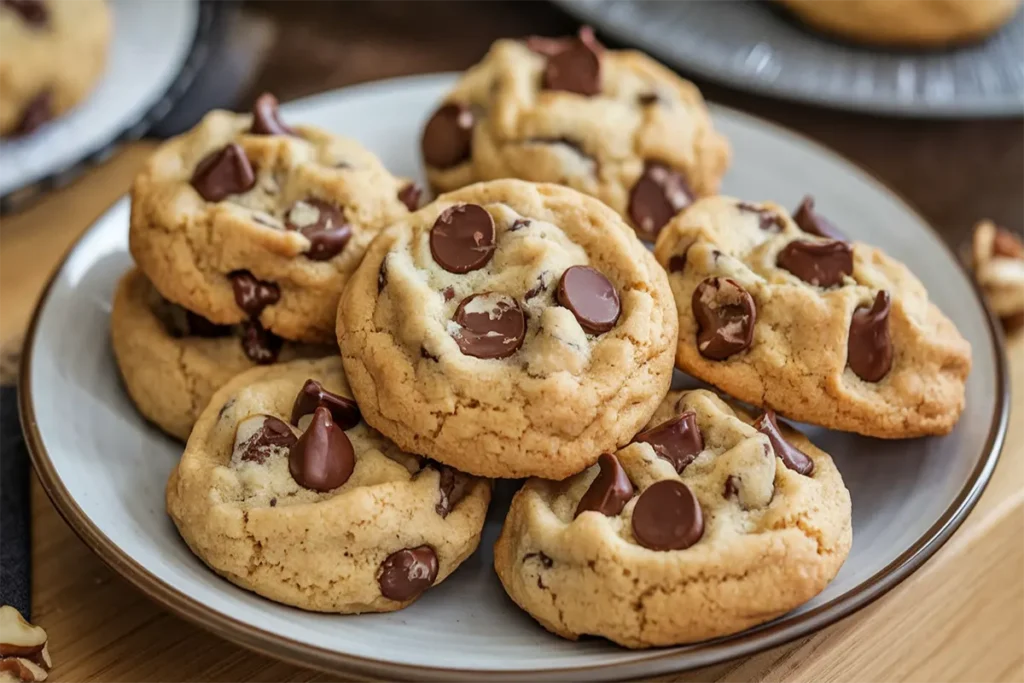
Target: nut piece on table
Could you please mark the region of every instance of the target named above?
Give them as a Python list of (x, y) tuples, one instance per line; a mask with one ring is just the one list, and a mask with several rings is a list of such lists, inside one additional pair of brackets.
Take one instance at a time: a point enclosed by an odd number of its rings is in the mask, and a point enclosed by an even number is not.
[(43, 629), (28, 623), (14, 607), (5, 605), (0, 608), (0, 681), (38, 682), (46, 680), (49, 670), (52, 665), (47, 646), (47, 635)]
[(981, 288), (992, 311), (998, 316), (1007, 332), (1012, 333), (1024, 327), (1024, 245), (1018, 237), (1008, 230), (997, 226), (991, 221), (985, 219), (975, 226), (971, 244), (971, 266), (975, 277)]

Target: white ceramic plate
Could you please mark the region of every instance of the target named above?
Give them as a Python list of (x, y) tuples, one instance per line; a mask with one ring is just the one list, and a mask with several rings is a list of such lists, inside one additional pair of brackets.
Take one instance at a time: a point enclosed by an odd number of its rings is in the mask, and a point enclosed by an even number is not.
[(139, 2), (135, 0), (110, 0), (114, 26), (106, 72), (91, 94), (68, 113), (27, 136), (0, 141), (0, 196), (4, 196), (69, 167), (86, 157), (103, 149), (133, 126), (158, 103), (179, 74), (195, 37), (200, 13), (198, 0), (174, 2)]
[[(736, 162), (725, 183), (727, 192), (752, 200), (772, 198), (792, 206), (808, 191), (845, 232), (881, 246), (905, 262), (923, 279), (935, 300), (974, 345), (974, 366), (967, 388), (967, 410), (957, 429), (947, 438), (887, 442), (813, 429), (812, 438), (835, 458), (852, 493), (855, 536), (852, 553), (836, 580), (815, 600), (776, 621), (736, 636), (687, 647), (633, 652), (596, 639), (573, 643), (549, 634), (507, 600), (491, 567), (491, 550), (508, 498), (508, 487), (500, 487), (480, 550), (451, 578), (409, 608), (392, 614), (351, 617), (312, 614), (266, 601), (219, 578), (189, 552), (164, 512), (164, 485), (182, 449), (146, 424), (134, 409), (119, 382), (108, 338), (108, 318), (115, 282), (131, 264), (127, 249), (128, 199), (123, 199), (102, 216), (72, 249), (44, 295), (29, 334), (20, 394), (23, 422), (38, 472), (51, 498), (74, 529), (116, 570), (170, 609), (227, 638), (295, 662), (339, 671), (356, 670), (392, 677), (424, 677), (440, 679), (521, 677), (619, 679), (705, 665), (773, 646), (821, 628), (878, 597), (910, 573), (946, 540), (977, 500), (995, 464), (1005, 428), (1007, 401), (1002, 357), (993, 328), (972, 285), (941, 240), (899, 199), (849, 164), (803, 138), (731, 110), (714, 109), (715, 124), (734, 144)], [(392, 80), (322, 95), (284, 107), (286, 120), (316, 124), (358, 138), (381, 156), (394, 172), (419, 177), (418, 130), (455, 77), (441, 75)]]
[(944, 51), (886, 51), (837, 42), (807, 29), (765, 0), (698, 0), (676, 1), (651, 0), (555, 0), (563, 9), (615, 37), (642, 47), (679, 68), (735, 87), (826, 106), (894, 115), (950, 117), (1018, 116), (1024, 111), (1024, 11), (1018, 13), (1008, 24), (984, 42)]

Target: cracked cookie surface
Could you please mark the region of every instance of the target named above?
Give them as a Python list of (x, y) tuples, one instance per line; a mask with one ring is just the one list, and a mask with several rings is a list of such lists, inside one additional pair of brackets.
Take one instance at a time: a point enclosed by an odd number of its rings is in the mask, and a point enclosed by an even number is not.
[(948, 318), (929, 300), (925, 288), (904, 265), (872, 246), (842, 239), (834, 227), (806, 201), (792, 219), (783, 208), (771, 203), (752, 204), (723, 196), (701, 200), (671, 222), (660, 235), (654, 253), (667, 270), (679, 313), (679, 336), (676, 363), (679, 368), (742, 401), (777, 411), (792, 419), (883, 438), (902, 438), (950, 432), (964, 406), (965, 382), (971, 366), (971, 347)]
[[(252, 115), (212, 111), (192, 130), (163, 144), (151, 157), (132, 187), (130, 246), (133, 257), (164, 297), (219, 324), (235, 324), (251, 318), (276, 335), (295, 341), (332, 342), (337, 300), (347, 279), (359, 263), (367, 245), (381, 228), (406, 214), (419, 200), (414, 186), (391, 175), (374, 155), (356, 142), (310, 126), (288, 125), (277, 113), (276, 101), (267, 93), (258, 99)], [(265, 294), (260, 299), (248, 300), (237, 279), (244, 278)]]
[(699, 89), (640, 52), (605, 50), (585, 27), (578, 37), (496, 41), (482, 61), (469, 69), (426, 124), (421, 147), (429, 181), (437, 191), (450, 191), (477, 181), (506, 178), (563, 184), (598, 198), (621, 214), (643, 239), (653, 239), (667, 220), (696, 197), (715, 193), (729, 161), (729, 144), (714, 130)]
[(167, 509), (187, 544), (214, 571), (242, 587), (279, 602), (314, 611), (346, 613), (385, 612), (403, 608), (444, 579), (477, 548), (490, 496), (490, 483), (410, 455), (362, 422), (345, 380), (339, 358), (300, 360), (254, 369), (238, 376), (217, 392), (197, 422), (181, 460), (167, 483)]
[(387, 229), (371, 246), (342, 297), (338, 315), (338, 336), (347, 375), (367, 421), (402, 447), (480, 476), (565, 478), (592, 464), (600, 453), (627, 442), (649, 418), (670, 386), (677, 319), (665, 273), (614, 211), (594, 199), (564, 187), (509, 180), (480, 183), (439, 197), (435, 202)]
[(770, 620), (812, 599), (833, 579), (848, 554), (852, 540), (850, 497), (831, 458), (798, 432), (766, 415), (756, 420), (705, 390), (669, 393), (644, 433), (614, 455), (604, 454), (599, 464), (561, 483), (531, 478), (515, 496), (494, 551), (496, 571), (508, 595), (547, 629), (568, 639), (595, 634), (632, 648), (682, 644), (734, 633)]
[[(118, 367), (130, 397), (140, 412), (164, 431), (182, 441), (187, 440), (193, 425), (215, 391), (236, 375), (257, 365), (247, 354), (237, 328), (219, 328), (194, 317), (161, 297), (141, 272), (133, 269), (123, 276), (115, 293), (111, 314), (111, 341)], [(284, 342), (275, 356), (282, 361), (303, 357), (325, 356), (334, 352), (332, 347)]]
[(0, 59), (0, 136), (28, 135), (44, 124), (62, 115), (88, 96), (102, 76), (106, 63), (112, 27), (111, 12), (104, 0), (20, 0), (0, 3), (0, 44), (4, 45)]

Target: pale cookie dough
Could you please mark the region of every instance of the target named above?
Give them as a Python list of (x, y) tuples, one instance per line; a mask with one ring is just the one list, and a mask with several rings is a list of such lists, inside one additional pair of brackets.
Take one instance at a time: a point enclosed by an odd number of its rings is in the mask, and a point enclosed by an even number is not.
[(843, 39), (877, 45), (919, 48), (939, 48), (978, 40), (988, 36), (1011, 19), (1020, 5), (1020, 0), (777, 0), (803, 22), (816, 29)]
[(604, 50), (585, 26), (578, 37), (498, 40), (480, 63), (468, 70), (424, 127), (421, 145), (429, 181), (437, 191), (449, 191), (480, 180), (511, 178), (563, 184), (598, 198), (621, 214), (643, 239), (652, 239), (671, 216), (698, 197), (716, 193), (731, 156), (726, 140), (715, 131), (699, 90), (693, 85), (640, 52)]
[(751, 204), (723, 196), (701, 200), (669, 224), (659, 237), (654, 253), (667, 270), (679, 313), (679, 339), (676, 362), (680, 369), (747, 403), (773, 409), (793, 419), (882, 438), (902, 438), (950, 432), (964, 407), (965, 382), (971, 366), (971, 348), (950, 320), (930, 301), (924, 287), (905, 266), (870, 245), (823, 237), (836, 229), (805, 201), (793, 220), (783, 208), (771, 203)]
[(614, 455), (603, 455), (598, 465), (561, 483), (531, 478), (515, 496), (494, 551), (495, 568), (508, 595), (547, 629), (568, 639), (595, 634), (632, 648), (683, 644), (735, 633), (777, 617), (816, 596), (833, 579), (848, 555), (852, 540), (850, 496), (831, 458), (799, 433), (768, 415), (755, 420), (707, 391), (670, 392), (646, 431)]
[(101, 77), (105, 68), (112, 29), (111, 12), (104, 0), (3, 0), (0, 7), (0, 136), (28, 134), (71, 109), (89, 94)]
[(140, 413), (167, 433), (183, 441), (187, 440), (193, 425), (215, 391), (236, 375), (261, 363), (330, 355), (333, 351), (332, 347), (270, 341), (271, 348), (258, 347), (254, 352), (250, 346), (257, 343), (241, 327), (220, 327), (203, 320), (162, 298), (139, 270), (131, 270), (121, 280), (115, 294), (111, 314), (111, 339), (116, 360), (127, 391)]
[(477, 548), (491, 493), (490, 482), (468, 476), (404, 452), (362, 422), (345, 380), (339, 358), (300, 360), (254, 369), (238, 376), (217, 392), (197, 422), (181, 460), (167, 483), (167, 510), (190, 549), (215, 571), (240, 586), (275, 601), (314, 611), (346, 613), (383, 612), (401, 609), (450, 575)]
[(262, 95), (254, 106), (255, 116), (216, 111), (207, 115), (194, 129), (161, 145), (136, 179), (132, 189), (130, 249), (138, 265), (164, 297), (219, 324), (234, 324), (252, 318), (279, 336), (296, 341), (331, 342), (338, 296), (376, 232), (417, 205), (418, 191), (412, 184), (391, 176), (376, 157), (358, 143), (309, 126), (288, 127), (278, 116), (276, 102), (271, 95)]
[(971, 239), (970, 260), (971, 268), (991, 310), (999, 319), (1007, 333), (1014, 333), (1024, 327), (1024, 245), (1019, 237), (1007, 229), (998, 226), (989, 220), (983, 220), (976, 225)]
[(346, 372), (368, 422), (403, 447), (480, 476), (565, 478), (592, 464), (600, 453), (626, 443), (648, 419), (670, 386), (677, 317), (664, 271), (614, 212), (596, 200), (568, 188), (510, 180), (482, 183), (448, 194), (380, 234), (343, 294), (338, 317), (338, 335)]

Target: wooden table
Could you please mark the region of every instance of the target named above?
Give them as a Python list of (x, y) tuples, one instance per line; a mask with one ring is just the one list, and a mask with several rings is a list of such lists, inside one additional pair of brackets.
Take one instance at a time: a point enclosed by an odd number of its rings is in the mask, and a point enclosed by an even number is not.
[[(1008, 346), (1014, 395), (1009, 434), (1000, 464), (979, 505), (947, 545), (917, 573), (872, 606), (816, 635), (757, 656), (665, 680), (737, 680), (1018, 681), (1024, 679), (1024, 340), (1019, 336)], [(330, 680), (325, 676), (247, 652), (161, 610), (100, 562), (62, 521), (37, 483), (33, 482), (33, 618), (50, 633), (54, 681), (235, 681)], [(252, 92), (273, 88), (283, 100), (350, 83), (406, 73), (464, 68), (478, 58), (494, 37), (532, 33), (558, 34), (573, 29), (573, 22), (546, 5), (513, 3), (377, 3), (371, 6), (290, 2), (247, 7), (249, 18), (277, 31), (275, 44)], [(896, 121), (814, 109), (771, 101), (702, 84), (709, 98), (773, 119), (825, 142), (870, 170), (904, 195), (955, 245), (978, 217), (989, 216), (1018, 231), (1024, 223), (1024, 127), (1020, 121), (950, 122)], [(4, 218), (0, 227), (0, 339), (5, 350), (15, 348), (46, 278), (75, 237), (124, 191), (153, 145), (144, 142), (126, 148), (110, 162), (20, 215)]]

